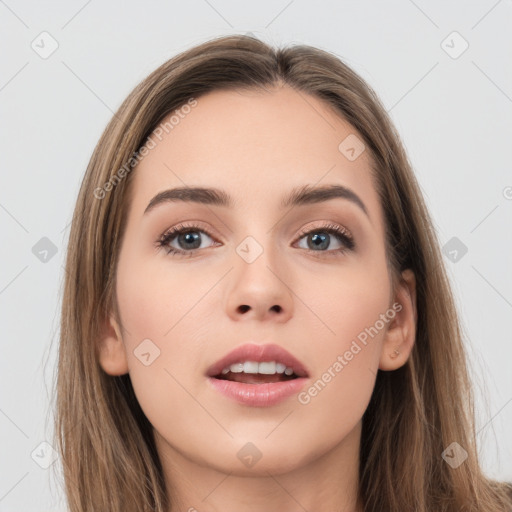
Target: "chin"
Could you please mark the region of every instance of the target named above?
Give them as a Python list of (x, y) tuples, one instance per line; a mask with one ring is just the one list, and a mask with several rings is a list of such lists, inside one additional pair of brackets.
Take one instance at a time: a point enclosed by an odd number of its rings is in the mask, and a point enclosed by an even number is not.
[[(264, 476), (284, 474), (297, 469), (306, 464), (315, 458), (315, 453), (297, 453), (297, 446), (288, 446), (281, 443), (278, 445), (271, 442), (253, 442), (246, 440), (236, 443), (236, 446), (232, 448), (233, 455), (227, 455), (231, 449), (227, 450), (223, 449), (216, 458), (215, 453), (210, 453), (209, 460), (203, 460), (203, 464), (222, 472), (244, 477), (249, 476)], [(300, 443), (299, 446), (304, 448), (304, 443)]]

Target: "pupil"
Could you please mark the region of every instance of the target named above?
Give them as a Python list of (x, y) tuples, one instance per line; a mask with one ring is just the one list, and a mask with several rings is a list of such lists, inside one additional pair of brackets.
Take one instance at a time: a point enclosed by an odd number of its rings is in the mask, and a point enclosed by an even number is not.
[[(190, 246), (188, 247), (194, 249), (199, 247), (200, 246), (200, 242), (198, 233), (190, 232), (179, 235), (181, 236), (178, 237), (183, 241), (187, 242), (188, 243), (184, 244)], [(189, 242), (194, 242), (196, 243), (192, 246)]]
[(329, 237), (329, 235), (321, 235), (315, 234), (311, 237), (313, 246), (314, 247), (328, 248)]

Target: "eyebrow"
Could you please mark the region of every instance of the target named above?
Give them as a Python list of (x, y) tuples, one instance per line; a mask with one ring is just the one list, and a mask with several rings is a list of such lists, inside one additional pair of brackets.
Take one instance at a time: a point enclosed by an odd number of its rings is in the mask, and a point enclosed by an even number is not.
[[(317, 187), (313, 187), (309, 185), (293, 188), (283, 200), (280, 205), (282, 209), (295, 206), (300, 206), (310, 204), (315, 204), (338, 198), (345, 199), (356, 205), (369, 217), (367, 209), (364, 203), (356, 193), (347, 187), (340, 185), (328, 185)], [(178, 187), (180, 188), (169, 189), (159, 193), (151, 199), (144, 212), (146, 214), (160, 204), (171, 202), (191, 202), (195, 203), (233, 208), (234, 204), (233, 198), (229, 194), (223, 190), (215, 188), (197, 187)]]

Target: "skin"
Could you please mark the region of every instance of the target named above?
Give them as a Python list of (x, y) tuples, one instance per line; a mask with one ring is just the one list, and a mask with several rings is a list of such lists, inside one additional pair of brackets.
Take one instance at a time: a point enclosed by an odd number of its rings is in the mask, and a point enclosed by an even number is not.
[[(110, 375), (130, 374), (136, 396), (155, 431), (157, 445), (175, 510), (220, 511), (224, 510), (282, 512), (302, 510), (355, 512), (362, 417), (370, 400), (378, 369), (391, 372), (405, 364), (414, 344), (416, 320), (415, 278), (409, 270), (394, 291), (386, 265), (383, 212), (371, 177), (368, 151), (351, 162), (337, 148), (342, 140), (356, 129), (333, 113), (322, 101), (284, 86), (267, 91), (215, 91), (199, 98), (197, 106), (144, 158), (135, 171), (133, 193), (117, 271), (117, 296), (120, 318), (106, 318), (100, 345), (100, 365)], [(311, 401), (304, 405), (294, 395), (278, 405), (261, 409), (238, 404), (209, 388), (205, 374), (208, 367), (237, 346), (247, 342), (280, 344), (308, 366), (310, 377), (306, 390), (347, 350), (360, 332), (372, 325), (396, 302), (403, 307)], [(365, 203), (369, 216), (349, 200), (339, 199), (283, 210), (278, 203), (292, 187), (304, 185), (340, 184), (352, 189)], [(234, 197), (235, 208), (177, 202), (162, 204), (143, 215), (150, 200), (165, 189), (184, 186), (220, 187)], [(187, 220), (200, 222), (201, 247), (192, 257), (176, 256), (155, 248), (155, 242), (169, 228)], [(356, 246), (353, 251), (334, 253), (343, 243), (332, 235), (327, 249), (310, 249), (307, 235), (297, 238), (303, 228), (321, 230), (328, 222), (342, 225), (352, 233)], [(240, 257), (235, 248), (249, 235), (260, 244), (264, 252), (251, 264)], [(159, 356), (147, 367), (133, 353), (143, 339), (150, 339), (160, 350)], [(263, 455), (253, 467), (245, 467), (236, 453), (251, 441)], [(175, 238), (171, 246), (187, 251), (187, 245)]]

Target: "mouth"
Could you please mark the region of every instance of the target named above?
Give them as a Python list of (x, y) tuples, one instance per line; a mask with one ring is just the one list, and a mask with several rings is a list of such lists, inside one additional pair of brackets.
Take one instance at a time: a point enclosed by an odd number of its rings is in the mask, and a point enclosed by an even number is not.
[(274, 344), (267, 345), (245, 344), (234, 350), (215, 363), (207, 370), (206, 375), (211, 386), (224, 395), (244, 405), (257, 406), (267, 406), (274, 405), (296, 393), (304, 386), (309, 376), (309, 372), (302, 363), (282, 347)]
[(246, 362), (235, 363), (225, 368), (218, 374), (212, 377), (216, 379), (249, 384), (255, 384), (285, 382), (299, 378), (292, 367), (287, 366), (283, 363), (272, 361), (256, 362), (258, 361), (244, 361)]

